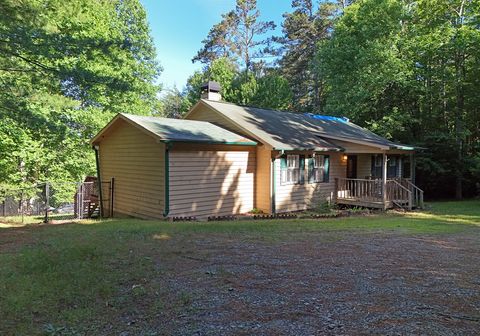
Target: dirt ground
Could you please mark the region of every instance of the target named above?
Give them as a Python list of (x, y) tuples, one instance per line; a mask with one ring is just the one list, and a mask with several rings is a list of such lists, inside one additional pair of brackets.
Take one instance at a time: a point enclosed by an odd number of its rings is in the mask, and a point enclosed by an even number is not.
[(156, 263), (163, 275), (160, 279), (165, 303), (163, 311), (156, 315), (156, 321), (148, 321), (133, 313), (125, 316), (131, 327), (124, 330), (122, 335), (135, 335), (141, 330), (163, 330), (162, 334), (185, 335), (374, 335), (478, 335), (480, 330), (480, 229), (461, 234), (426, 236), (411, 236), (394, 233), (354, 234), (315, 234), (285, 242), (239, 241), (235, 237), (205, 236), (181, 240), (169, 239)]
[[(96, 335), (374, 335), (480, 335), (480, 229), (476, 227), (459, 233), (439, 234), (409, 234), (398, 231), (318, 231), (306, 234), (259, 239), (255, 235), (191, 233), (182, 235), (155, 235), (156, 242), (144, 250), (132, 248), (132, 252), (152, 260), (156, 271), (134, 284), (124, 284), (125, 295), (140, 294), (137, 304), (127, 304), (115, 314), (108, 316), (109, 305), (105, 306), (105, 319), (94, 327)], [(0, 243), (4, 253), (14, 253), (19, 242), (29, 245), (28, 230), (17, 229), (1, 236)]]

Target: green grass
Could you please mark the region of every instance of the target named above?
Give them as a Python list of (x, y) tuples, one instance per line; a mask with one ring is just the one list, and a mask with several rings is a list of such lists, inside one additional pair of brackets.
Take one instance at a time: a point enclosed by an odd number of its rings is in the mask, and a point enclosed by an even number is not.
[[(93, 221), (64, 225), (48, 225), (17, 227), (7, 224), (0, 228), (0, 309), (1, 315), (0, 334), (30, 335), (35, 334), (63, 335), (96, 334), (96, 327), (140, 304), (153, 314), (164, 306), (161, 295), (162, 288), (146, 284), (146, 280), (159, 276), (164, 270), (155, 263), (158, 257), (174, 257), (166, 246), (170, 239), (183, 240), (212, 236), (224, 236), (230, 239), (264, 241), (268, 243), (287, 240), (306, 239), (313, 233), (320, 235), (328, 241), (344, 234), (367, 234), (378, 233), (410, 235), (426, 234), (431, 235), (455, 234), (480, 227), (480, 200), (473, 201), (433, 203), (428, 211), (332, 219), (310, 220), (304, 219), (294, 220), (237, 221), (231, 222), (169, 222), (128, 219)], [(185, 293), (179, 293), (179, 305), (186, 305), (190, 299)]]
[[(43, 223), (44, 219), (44, 215), (34, 215), (24, 216), (19, 215), (15, 216), (0, 217), (0, 228), (11, 227)], [(73, 213), (69, 213), (65, 214), (49, 214), (49, 220), (65, 220), (72, 219), (75, 217)]]

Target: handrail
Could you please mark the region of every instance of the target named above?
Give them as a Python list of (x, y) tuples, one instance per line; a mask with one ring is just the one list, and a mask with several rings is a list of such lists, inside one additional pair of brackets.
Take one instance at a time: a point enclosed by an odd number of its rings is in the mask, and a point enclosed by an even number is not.
[(403, 189), (409, 193), (411, 193), (411, 191), (405, 187), (400, 184), (400, 183), (395, 180), (387, 180), (387, 183), (392, 182), (399, 186), (399, 187)]
[(374, 181), (376, 182), (382, 179), (361, 179), (345, 178), (337, 178), (340, 180), (357, 181), (361, 181), (374, 182)]
[(407, 182), (408, 186), (415, 190), (415, 194), (414, 192), (415, 197), (415, 201), (419, 207), (423, 209), (424, 207), (424, 191), (409, 180), (404, 180)]
[(424, 193), (424, 190), (423, 190), (411, 182), (410, 180), (404, 179), (403, 181), (407, 182), (409, 186), (414, 187), (412, 188), (416, 189), (421, 192)]
[[(397, 202), (398, 200), (407, 200), (407, 206), (409, 210), (411, 210), (413, 206), (413, 197), (412, 191), (408, 189), (395, 180), (389, 180), (388, 179), (387, 184), (392, 184), (398, 189), (393, 191), (387, 189), (387, 201), (390, 201), (394, 203), (403, 208), (404, 208), (404, 205), (400, 203), (402, 202)], [(407, 198), (405, 199), (405, 194), (403, 193), (406, 193)], [(397, 196), (397, 197), (391, 195), (393, 194), (392, 193)]]

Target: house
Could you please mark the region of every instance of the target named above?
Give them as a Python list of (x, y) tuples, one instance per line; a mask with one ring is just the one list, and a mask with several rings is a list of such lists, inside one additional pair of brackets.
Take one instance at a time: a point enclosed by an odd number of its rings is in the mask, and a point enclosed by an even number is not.
[(218, 85), (210, 83), (205, 85), (201, 100), (193, 107), (183, 120), (122, 114), (117, 115), (91, 142), (96, 152), (98, 175), (101, 180), (115, 179), (114, 213), (149, 218), (196, 216), (197, 217), (239, 214), (257, 209), (267, 213), (277, 213), (304, 210), (326, 201), (341, 204), (387, 209), (396, 206), (410, 209), (423, 203), (423, 192), (414, 185), (414, 148), (392, 142), (352, 123), (344, 118), (285, 112), (236, 105), (221, 101)]

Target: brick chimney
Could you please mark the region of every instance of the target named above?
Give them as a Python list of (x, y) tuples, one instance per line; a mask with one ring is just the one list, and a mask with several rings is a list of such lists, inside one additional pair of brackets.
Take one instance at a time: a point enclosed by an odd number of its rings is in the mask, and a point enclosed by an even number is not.
[(204, 99), (215, 101), (221, 101), (222, 98), (220, 93), (221, 89), (221, 87), (219, 83), (212, 81), (208, 81), (201, 86), (201, 98)]

